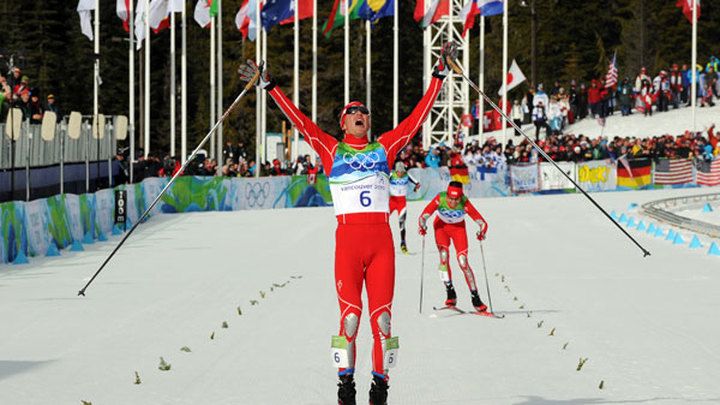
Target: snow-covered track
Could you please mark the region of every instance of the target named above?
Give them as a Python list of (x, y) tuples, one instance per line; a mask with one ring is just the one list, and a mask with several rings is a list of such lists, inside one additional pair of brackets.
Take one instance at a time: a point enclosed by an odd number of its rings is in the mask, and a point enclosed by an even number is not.
[(663, 199), (649, 202), (642, 205), (642, 209), (643, 213), (659, 221), (667, 223), (674, 226), (713, 237), (720, 237), (720, 226), (679, 215), (673, 212), (680, 208), (695, 205), (701, 206), (704, 204), (720, 200), (720, 192), (688, 196), (683, 196)]

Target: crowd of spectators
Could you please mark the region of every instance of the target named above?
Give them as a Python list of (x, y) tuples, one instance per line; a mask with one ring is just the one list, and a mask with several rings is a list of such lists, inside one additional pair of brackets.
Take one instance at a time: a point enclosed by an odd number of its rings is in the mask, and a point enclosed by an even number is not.
[[(582, 135), (554, 133), (537, 143), (548, 156), (555, 161), (564, 161), (579, 162), (608, 159), (617, 160), (624, 157), (629, 159), (638, 158), (650, 158), (656, 160), (660, 158), (687, 158), (709, 161), (720, 153), (720, 145), (712, 125), (705, 133), (699, 132), (694, 134), (689, 131), (677, 136), (669, 135), (662, 135), (649, 138), (624, 137), (616, 136), (611, 138), (605, 137), (592, 138)], [(437, 167), (482, 166), (486, 168), (499, 168), (509, 164), (532, 163), (546, 160), (526, 139), (516, 145), (510, 140), (505, 148), (491, 136), (482, 144), (476, 141), (468, 144), (463, 148), (461, 144), (451, 148), (443, 144), (432, 148), (426, 153), (418, 144), (406, 147), (397, 157), (409, 167)]]
[(10, 108), (18, 108), (22, 113), (23, 120), (29, 120), (31, 124), (41, 124), (46, 111), (50, 111), (55, 112), (57, 123), (63, 118), (55, 99), (55, 95), (50, 93), (45, 96), (45, 103), (41, 102), (42, 95), (40, 90), (36, 87), (31, 87), (29, 77), (23, 74), (20, 67), (12, 67), (7, 77), (3, 76), (0, 72), (0, 116), (5, 117)]
[[(655, 136), (651, 138), (622, 137), (616, 136), (611, 139), (604, 137), (590, 138), (583, 135), (553, 135), (548, 139), (539, 141), (538, 144), (549, 157), (556, 161), (566, 161), (579, 162), (608, 159), (617, 160), (624, 157), (629, 159), (638, 158), (650, 158), (654, 160), (661, 158), (684, 158), (708, 160), (712, 160), (718, 151), (716, 147), (717, 143), (713, 126), (707, 130), (707, 138), (700, 132), (693, 134), (689, 131), (679, 136), (667, 135)], [(528, 163), (545, 160), (543, 156), (536, 152), (528, 142), (524, 141), (520, 145), (514, 146), (509, 144), (505, 151), (505, 161), (510, 164), (519, 163)]]
[[(223, 148), (223, 154), (222, 158), (225, 164), (218, 168), (218, 160), (208, 156), (206, 152), (198, 153), (185, 169), (183, 175), (204, 176), (243, 177), (254, 177), (257, 169), (255, 159), (249, 159), (248, 153), (243, 141), (239, 141), (235, 146), (229, 140)], [(147, 158), (143, 158), (143, 153), (139, 150), (137, 160), (133, 165), (133, 181), (138, 182), (148, 177), (173, 177), (181, 168), (180, 158), (168, 155), (150, 154)], [(260, 166), (260, 176), (306, 175), (312, 173), (317, 173), (322, 165), (314, 165), (310, 155), (298, 156), (294, 164), (283, 164), (280, 159), (275, 159), (271, 162), (266, 162)], [(124, 176), (129, 176), (129, 169), (126, 154), (118, 154), (116, 158), (120, 163)]]
[[(662, 135), (649, 138), (623, 137), (600, 137), (592, 138), (582, 135), (554, 133), (537, 143), (548, 156), (555, 161), (583, 162), (591, 160), (649, 158), (656, 160), (660, 158), (685, 158), (709, 161), (720, 154), (720, 144), (713, 125), (705, 132), (692, 133), (688, 131), (678, 136)], [(510, 164), (533, 163), (546, 160), (526, 139), (515, 145), (511, 138), (505, 148), (492, 136), (481, 144), (477, 141), (451, 146), (442, 143), (426, 151), (419, 142), (413, 142), (401, 151), (396, 159), (410, 168), (466, 167), (473, 166), (489, 169), (505, 167)], [(236, 177), (255, 177), (255, 160), (248, 160), (243, 141), (233, 147), (229, 141), (222, 154), (227, 163), (218, 170), (217, 160), (199, 154), (186, 168), (185, 175)], [(140, 153), (134, 166), (134, 181), (138, 182), (147, 177), (172, 177), (181, 167), (179, 159), (169, 156), (151, 155), (146, 159)], [(277, 158), (260, 166), (260, 176), (307, 175), (313, 173), (324, 173), (320, 160), (314, 164), (310, 155), (298, 156), (294, 163), (283, 163)], [(126, 159), (119, 154), (119, 160), (127, 177), (129, 172)]]
[[(516, 124), (535, 124), (535, 138), (540, 147), (554, 160), (578, 162), (602, 159), (676, 157), (710, 159), (719, 153), (703, 135), (686, 133), (679, 136), (664, 135), (646, 139), (630, 137), (599, 137), (592, 139), (584, 135), (566, 134), (567, 125), (586, 118), (597, 118), (602, 126), (606, 117), (619, 111), (623, 116), (639, 113), (650, 116), (653, 111), (660, 112), (690, 104), (690, 86), (692, 71), (685, 65), (673, 64), (669, 71), (659, 69), (654, 77), (648, 76), (644, 66), (633, 81), (628, 75), (614, 85), (606, 87), (604, 78), (592, 79), (589, 86), (572, 79), (566, 89), (557, 81), (547, 91), (542, 84), (528, 90), (521, 100), (514, 100), (512, 105), (506, 104), (507, 112)], [(514, 145), (512, 138), (504, 147), (491, 136), (480, 145), (477, 141), (466, 144), (446, 145), (442, 143), (426, 150), (416, 141), (401, 151), (398, 157), (409, 168), (475, 166), (490, 168), (519, 163), (529, 163), (544, 159), (526, 140)], [(218, 161), (202, 155), (198, 156), (188, 167), (185, 174), (192, 175), (235, 177), (254, 177), (258, 169), (260, 176), (304, 175), (311, 173), (323, 173), (322, 163), (308, 155), (298, 157), (294, 162), (279, 157), (258, 165), (249, 155), (242, 140), (235, 145), (229, 140), (222, 149), (221, 166), (218, 171)], [(701, 107), (714, 105), (713, 99), (720, 98), (720, 85), (717, 72), (719, 61), (714, 55), (705, 67), (697, 66), (698, 103)], [(167, 155), (141, 159), (135, 164), (135, 179), (141, 179), (150, 175), (171, 176), (180, 168), (179, 159)], [(707, 133), (713, 134), (713, 127)], [(539, 136), (544, 129), (544, 137)]]
[[(172, 177), (181, 169), (181, 163), (179, 158), (170, 156), (169, 154), (164, 155), (152, 153), (145, 157), (142, 151), (138, 151), (136, 160), (132, 165), (134, 182), (139, 182), (146, 178), (153, 177)], [(215, 176), (218, 174), (217, 165), (217, 160), (207, 157), (202, 154), (198, 154), (193, 161), (189, 163), (184, 173), (185, 175), (200, 176)], [(129, 160), (127, 154), (119, 154), (114, 157), (119, 162), (122, 172), (120, 181), (121, 183), (130, 178), (130, 173)], [(231, 177), (230, 173), (225, 170), (222, 176)]]
[[(647, 69), (643, 66), (633, 81), (628, 75), (615, 84), (605, 82), (605, 78), (591, 79), (589, 87), (572, 79), (566, 89), (557, 80), (551, 88), (546, 90), (541, 82), (536, 88), (531, 87), (521, 100), (514, 100), (513, 105), (506, 104), (506, 111), (516, 123), (532, 123), (536, 126), (535, 139), (540, 140), (540, 133), (544, 130), (547, 139), (553, 134), (562, 134), (567, 125), (587, 117), (598, 118), (601, 125), (604, 125), (604, 119), (618, 111), (624, 116), (638, 113), (650, 116), (654, 112), (666, 112), (670, 106), (676, 109), (684, 105), (691, 105), (691, 92), (692, 70), (684, 63), (680, 69), (677, 64), (673, 64), (669, 70), (659, 69), (654, 76), (647, 75)], [(720, 61), (713, 55), (705, 66), (696, 65), (697, 103), (700, 107), (715, 106), (714, 100), (720, 98), (720, 82), (717, 74)]]
[[(565, 134), (566, 125), (588, 117), (598, 118), (603, 125), (605, 117), (619, 111), (623, 116), (639, 113), (648, 115), (691, 104), (690, 85), (692, 73), (685, 63), (680, 69), (676, 63), (668, 70), (659, 70), (654, 77), (648, 76), (644, 66), (633, 81), (628, 75), (614, 85), (606, 87), (603, 78), (590, 80), (590, 87), (571, 79), (567, 90), (557, 80), (546, 93), (543, 83), (529, 90), (522, 99), (506, 105), (508, 113), (516, 124), (535, 124), (535, 138), (540, 147), (554, 160), (578, 162), (601, 159), (617, 159), (621, 157), (677, 157), (711, 159), (719, 153), (715, 146), (713, 128), (708, 129), (708, 139), (699, 133), (693, 135), (688, 132), (680, 136), (664, 135), (646, 139), (627, 137), (600, 137), (591, 139), (583, 135)], [(414, 142), (403, 150), (398, 157), (407, 167), (482, 166), (489, 168), (517, 163), (534, 162), (544, 158), (525, 140), (516, 145), (511, 138), (504, 147), (491, 136), (480, 145), (477, 141), (464, 145), (439, 145), (425, 150), (419, 142)], [(249, 155), (243, 141), (235, 143), (228, 141), (222, 150), (221, 165), (218, 170), (218, 160), (201, 153), (186, 167), (185, 175), (237, 177), (254, 177), (258, 169), (260, 176), (302, 175), (324, 172), (321, 163), (312, 159), (310, 155), (300, 156), (293, 162), (278, 159), (258, 165)], [(53, 94), (46, 94), (46, 103), (42, 105), (40, 89), (31, 87), (29, 77), (18, 67), (13, 67), (6, 77), (0, 75), (0, 113), (3, 117), (11, 106), (22, 111), (23, 119), (39, 125), (46, 111), (55, 111), (59, 122), (62, 116)], [(180, 159), (166, 154), (154, 154), (145, 158), (139, 152), (137, 161), (133, 163), (134, 181), (140, 181), (146, 177), (173, 176), (180, 168)], [(714, 106), (714, 99), (720, 98), (720, 83), (717, 72), (720, 62), (714, 55), (705, 66), (696, 66), (697, 98), (699, 106)], [(117, 155), (125, 175), (129, 176), (127, 157)], [(541, 141), (542, 129), (546, 135)]]

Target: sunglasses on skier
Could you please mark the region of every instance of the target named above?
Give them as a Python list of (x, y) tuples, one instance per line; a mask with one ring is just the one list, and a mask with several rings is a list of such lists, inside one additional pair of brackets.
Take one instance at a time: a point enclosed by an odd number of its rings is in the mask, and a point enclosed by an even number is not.
[(350, 106), (345, 112), (345, 115), (351, 115), (357, 112), (360, 112), (361, 114), (368, 115), (371, 113), (369, 111), (365, 106), (361, 105)]

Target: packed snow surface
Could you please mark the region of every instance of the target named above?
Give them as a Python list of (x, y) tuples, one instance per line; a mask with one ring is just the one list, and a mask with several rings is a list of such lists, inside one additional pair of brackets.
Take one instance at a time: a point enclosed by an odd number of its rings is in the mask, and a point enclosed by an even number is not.
[(691, 204), (674, 212), (679, 215), (692, 219), (714, 225), (720, 225), (720, 194), (714, 199), (716, 200), (703, 201), (699, 204)]
[[(78, 404), (111, 405), (204, 404), (223, 405), (331, 404), (336, 402), (336, 375), (330, 360), (330, 336), (337, 333), (339, 312), (333, 282), (334, 218), (332, 207), (278, 210), (179, 214), (154, 217), (135, 232), (81, 298), (76, 295), (120, 239), (85, 246), (86, 252), (63, 251), (60, 258), (35, 258), (30, 265), (2, 266), (0, 273), (0, 404)], [(720, 303), (720, 258), (643, 232), (624, 228), (653, 255), (644, 259), (641, 250), (592, 205), (582, 194), (472, 200), (490, 224), (483, 250), (494, 311), (507, 317), (499, 319), (432, 311), (444, 301), (444, 289), (437, 274), (438, 258), (431, 235), (425, 241), (424, 257), (415, 222), (425, 202), (408, 204), (408, 245), (415, 255), (398, 254), (392, 332), (401, 339), (398, 366), (391, 370), (389, 404), (576, 405), (599, 404), (720, 404), (720, 329), (717, 313)], [(713, 188), (593, 194), (604, 209), (642, 218), (627, 206), (675, 196), (712, 192)], [(357, 371), (358, 403), (366, 403), (370, 379), (369, 326), (364, 312), (359, 338)], [(472, 238), (469, 255), (484, 300), (488, 301), (480, 245)], [(454, 278), (460, 307), (470, 309), (469, 291), (453, 259)], [(425, 291), (421, 314), (419, 308), (421, 279)], [(391, 226), (397, 234), (397, 218), (393, 215)], [(474, 235), (474, 224), (468, 224), (468, 235)], [(161, 357), (170, 370), (160, 370)]]

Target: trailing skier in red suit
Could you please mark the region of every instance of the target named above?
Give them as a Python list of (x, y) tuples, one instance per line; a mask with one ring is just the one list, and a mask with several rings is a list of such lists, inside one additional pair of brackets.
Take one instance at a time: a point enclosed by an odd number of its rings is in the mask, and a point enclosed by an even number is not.
[(464, 216), (469, 215), (480, 228), (477, 234), (478, 240), (484, 240), (488, 227), (486, 222), (482, 216), (463, 193), (462, 183), (453, 180), (449, 185), (447, 191), (439, 193), (425, 208), (419, 219), (419, 231), (421, 235), (425, 235), (427, 231), (427, 222), (436, 210), (438, 214), (433, 224), (436, 242), (440, 257), (440, 274), (446, 288), (447, 297), (446, 306), (456, 306), (457, 296), (452, 281), (452, 274), (449, 261), (449, 249), (451, 241), (455, 246), (458, 263), (470, 290), (473, 305), (477, 311), (482, 312), (486, 311), (487, 307), (481, 300), (478, 293), (474, 275), (467, 258), (468, 244)]

